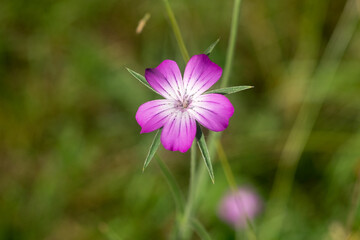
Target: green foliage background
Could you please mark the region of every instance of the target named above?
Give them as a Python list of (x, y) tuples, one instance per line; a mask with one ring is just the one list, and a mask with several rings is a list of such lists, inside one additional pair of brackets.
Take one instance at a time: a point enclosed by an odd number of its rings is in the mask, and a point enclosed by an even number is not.
[[(175, 221), (174, 204), (171, 194), (154, 160), (143, 174), (141, 168), (154, 134), (141, 135), (134, 117), (140, 104), (158, 97), (133, 78), (124, 67), (129, 67), (142, 74), (147, 67), (155, 67), (166, 58), (176, 60), (183, 71), (184, 65), (169, 23), (162, 1), (116, 0), (2, 0), (0, 4), (0, 239), (167, 239)], [(267, 205), (281, 153), (305, 95), (314, 81), (321, 81), (313, 76), (345, 5), (345, 0), (243, 0), (234, 62), (229, 85), (252, 85), (256, 88), (228, 96), (235, 107), (235, 113), (222, 137), (223, 145), (238, 184), (252, 185), (264, 199), (264, 211), (268, 210)], [(357, 29), (341, 61), (298, 164), (280, 239), (343, 239), (350, 216), (354, 216), (351, 239), (360, 239), (360, 212), (356, 205), (354, 187), (360, 173), (360, 33)], [(222, 38), (211, 55), (213, 61), (224, 67), (233, 1), (170, 1), (191, 56), (202, 52), (218, 38)], [(229, 188), (219, 162), (215, 158), (214, 167), (216, 182), (213, 186), (209, 179), (197, 215), (214, 239), (234, 239), (235, 232), (217, 218), (217, 205), (221, 197)], [(175, 176), (183, 190), (187, 190), (189, 171), (189, 154), (169, 152), (160, 147), (160, 154)], [(152, 15), (141, 34), (134, 33), (138, 22), (147, 13)], [(255, 220), (255, 226), (261, 226), (265, 213)], [(328, 83), (326, 74), (334, 69), (324, 70), (323, 85)]]

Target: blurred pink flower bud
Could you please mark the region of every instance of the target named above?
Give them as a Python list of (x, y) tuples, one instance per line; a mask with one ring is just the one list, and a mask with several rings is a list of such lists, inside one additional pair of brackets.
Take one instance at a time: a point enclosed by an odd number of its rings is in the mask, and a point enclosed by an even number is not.
[(262, 201), (256, 192), (252, 188), (248, 187), (239, 187), (237, 191), (229, 191), (222, 199), (219, 205), (219, 209), (218, 213), (220, 218), (235, 228), (245, 228), (247, 220), (251, 222), (260, 212), (262, 208)]

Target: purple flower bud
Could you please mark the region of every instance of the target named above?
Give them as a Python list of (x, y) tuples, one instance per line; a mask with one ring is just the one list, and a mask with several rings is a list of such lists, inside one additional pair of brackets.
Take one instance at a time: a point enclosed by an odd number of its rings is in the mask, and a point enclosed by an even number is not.
[(262, 206), (262, 202), (260, 198), (256, 192), (252, 188), (248, 187), (239, 187), (237, 191), (229, 191), (222, 199), (219, 205), (219, 209), (218, 213), (220, 218), (235, 228), (245, 228), (247, 224), (247, 220), (251, 221), (260, 213)]

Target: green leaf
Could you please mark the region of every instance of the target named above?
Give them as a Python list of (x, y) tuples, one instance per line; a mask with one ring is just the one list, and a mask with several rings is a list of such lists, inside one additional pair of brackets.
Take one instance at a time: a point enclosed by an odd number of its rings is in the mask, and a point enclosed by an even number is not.
[(220, 38), (218, 38), (215, 42), (210, 45), (205, 51), (204, 54), (209, 55), (210, 55), (213, 50), (220, 40)]
[(191, 224), (191, 225), (194, 230), (202, 240), (211, 240), (210, 234), (206, 231), (205, 227), (201, 224), (201, 222), (196, 219), (192, 219)]
[(160, 130), (161, 132), (160, 128), (156, 133), (154, 137), (153, 141), (151, 145), (147, 156), (144, 163), (143, 170), (143, 172), (148, 165), (154, 156), (160, 144), (160, 135), (161, 137)]
[(158, 155), (156, 155), (156, 159), (159, 166), (168, 184), (173, 195), (178, 212), (178, 214), (180, 214), (184, 212), (184, 198), (180, 189), (174, 177), (168, 168)]
[(215, 93), (224, 95), (229, 94), (230, 94), (245, 90), (253, 88), (253, 86), (234, 86), (232, 87), (222, 88), (209, 91), (208, 91), (204, 94)]
[(198, 145), (203, 158), (208, 171), (211, 179), (214, 184), (214, 175), (211, 161), (209, 153), (206, 142), (205, 143), (205, 138), (201, 129), (200, 125), (197, 122), (197, 129), (196, 136)]
[(126, 68), (133, 77), (134, 77), (147, 87), (156, 93), (159, 94), (159, 93), (154, 90), (148, 83), (145, 78), (145, 77), (138, 73), (128, 68)]

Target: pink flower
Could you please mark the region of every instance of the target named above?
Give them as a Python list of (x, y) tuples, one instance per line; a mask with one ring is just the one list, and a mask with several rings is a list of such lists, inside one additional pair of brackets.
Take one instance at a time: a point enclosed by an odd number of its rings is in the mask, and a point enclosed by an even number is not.
[(251, 221), (260, 213), (262, 206), (262, 202), (260, 198), (254, 190), (248, 187), (241, 187), (235, 192), (231, 191), (224, 196), (221, 201), (219, 205), (219, 217), (224, 221), (236, 228), (245, 228), (247, 221)]
[(186, 152), (191, 146), (196, 134), (196, 121), (205, 127), (213, 131), (222, 131), (228, 127), (230, 117), (234, 114), (234, 108), (228, 99), (224, 96), (220, 94), (202, 94), (220, 79), (222, 72), (221, 67), (211, 61), (208, 56), (204, 54), (200, 54), (192, 57), (187, 64), (185, 70), (183, 78), (176, 62), (169, 60), (163, 61), (158, 67), (145, 70), (145, 78), (152, 88), (165, 98), (151, 101), (145, 103), (140, 106), (136, 114), (136, 119), (141, 128), (141, 133), (147, 133), (162, 128), (161, 141), (164, 147), (169, 150), (174, 151)]

